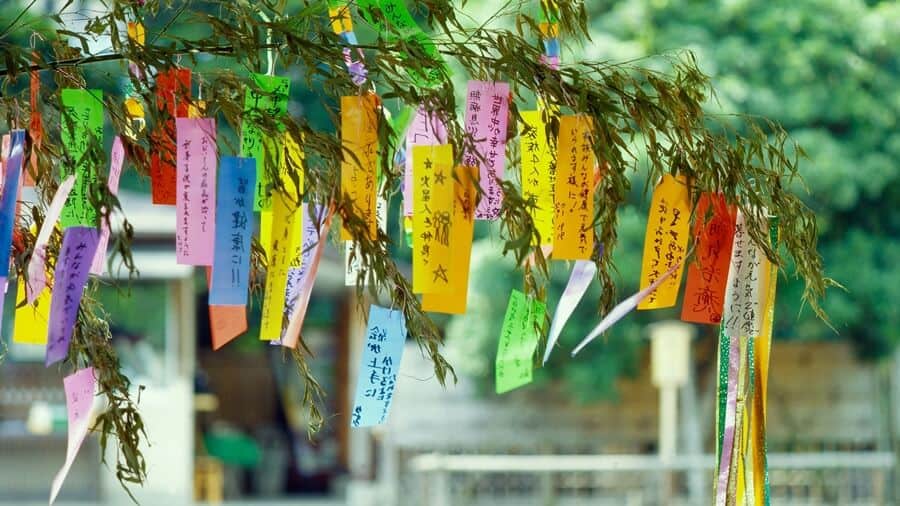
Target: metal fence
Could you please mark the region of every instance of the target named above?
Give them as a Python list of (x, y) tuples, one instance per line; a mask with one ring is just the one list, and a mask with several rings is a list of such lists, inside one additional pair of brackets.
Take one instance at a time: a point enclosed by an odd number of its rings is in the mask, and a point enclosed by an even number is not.
[[(401, 478), (399, 504), (441, 506), (527, 506), (623, 505), (630, 506), (669, 505), (673, 506), (710, 504), (714, 459), (712, 455), (680, 456), (668, 462), (651, 455), (467, 455), (423, 454), (407, 459)], [(888, 481), (895, 462), (893, 453), (865, 452), (822, 452), (818, 453), (779, 453), (769, 455), (772, 504), (796, 506), (805, 505), (874, 505), (893, 504), (888, 499)]]

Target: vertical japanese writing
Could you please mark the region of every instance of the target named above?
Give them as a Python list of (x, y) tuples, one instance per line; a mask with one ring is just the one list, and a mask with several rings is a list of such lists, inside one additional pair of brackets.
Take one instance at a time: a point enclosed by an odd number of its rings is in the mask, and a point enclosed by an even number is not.
[(214, 213), (216, 198), (212, 188), (215, 183), (217, 152), (215, 137), (215, 120), (211, 118), (178, 118), (176, 122), (177, 142), (177, 183), (178, 189), (176, 201), (176, 253), (178, 263), (190, 265), (212, 265), (214, 257), (215, 232)]
[[(344, 206), (349, 207), (353, 214), (361, 218), (367, 226), (369, 237), (374, 238), (376, 234), (376, 170), (378, 155), (377, 120), (377, 97), (373, 94), (368, 93), (360, 96), (347, 96), (341, 98), (341, 132), (343, 155), (341, 166), (341, 190)], [(341, 240), (349, 240), (353, 238), (346, 224), (342, 224)]]
[(735, 228), (735, 209), (727, 205), (722, 194), (704, 193), (700, 197), (695, 213), (694, 235), (697, 241), (696, 252), (696, 261), (689, 264), (682, 311), (682, 320), (700, 323), (719, 324), (722, 319), (724, 299)]
[(177, 189), (176, 148), (176, 118), (188, 117), (191, 91), (191, 70), (186, 68), (170, 68), (159, 73), (156, 78), (157, 108), (160, 112), (162, 121), (151, 135), (152, 150), (150, 171), (153, 203), (158, 204), (175, 205)]
[(452, 145), (447, 144), (436, 146), (413, 146), (414, 168), (414, 198), (415, 206), (413, 218), (415, 234), (413, 240), (413, 291), (417, 293), (446, 293), (450, 288), (449, 272), (451, 259), (450, 242), (450, 224), (453, 207), (453, 160)]
[(295, 254), (294, 248), (295, 217), (299, 211), (294, 203), (281, 192), (274, 192), (273, 197), (273, 220), (274, 228), (267, 268), (265, 294), (262, 309), (260, 339), (272, 341), (280, 339), (284, 315), (287, 277), (291, 262)]
[(647, 288), (672, 268), (678, 266), (671, 276), (639, 303), (638, 309), (649, 309), (670, 307), (675, 304), (683, 270), (683, 260), (685, 256), (689, 237), (690, 200), (687, 186), (683, 178), (676, 178), (667, 174), (662, 179), (655, 189), (652, 198), (644, 244), (640, 285), (642, 289)]
[(84, 287), (87, 281), (90, 267), (97, 247), (99, 235), (95, 227), (70, 227), (64, 231), (63, 240), (54, 275), (54, 287), (52, 291), (46, 360), (48, 366), (66, 358)]
[(762, 252), (750, 237), (744, 215), (738, 210), (735, 226), (725, 297), (723, 324), (726, 333), (730, 338), (749, 337), (759, 337), (761, 319), (760, 296), (759, 292)]
[(526, 296), (517, 290), (512, 290), (500, 335), (495, 365), (496, 393), (503, 393), (532, 382), (533, 356), (545, 318), (546, 306), (541, 302)]
[(568, 115), (560, 117), (560, 130), (558, 146), (554, 221), (555, 237), (553, 243), (553, 258), (570, 260), (589, 259), (593, 252), (594, 242), (594, 234), (592, 225), (594, 217), (594, 206), (592, 176), (595, 164), (593, 148), (593, 124), (590, 116), (580, 115)]
[(554, 234), (553, 224), (555, 195), (554, 197), (556, 171), (554, 158), (549, 145), (547, 126), (544, 120), (544, 111), (521, 111), (523, 123), (520, 136), (522, 197), (534, 205), (529, 211), (534, 223), (536, 235), (533, 239), (533, 245), (552, 245)]
[(214, 253), (210, 297), (210, 304), (223, 305), (243, 305), (247, 304), (250, 260), (251, 222), (256, 169), (254, 158), (222, 157), (216, 204)]
[(91, 202), (90, 194), (98, 179), (96, 160), (89, 153), (92, 143), (103, 143), (103, 99), (101, 90), (65, 89), (61, 91), (61, 139), (68, 161), (62, 165), (62, 177), (74, 173), (76, 177), (75, 185), (62, 211), (61, 222), (63, 228), (74, 226), (95, 226), (97, 217), (97, 210)]
[(358, 376), (354, 401), (351, 417), (351, 426), (356, 427), (374, 426), (383, 423), (387, 418), (394, 392), (407, 333), (405, 321), (402, 312), (372, 305), (370, 309), (369, 318)]
[(270, 209), (271, 205), (270, 191), (274, 174), (278, 172), (283, 154), (283, 139), (281, 135), (267, 135), (262, 125), (274, 122), (279, 131), (283, 131), (284, 127), (281, 120), (287, 111), (290, 83), (288, 77), (272, 76), (254, 73), (250, 75), (253, 84), (246, 87), (241, 132), (241, 156), (256, 159), (256, 183), (254, 187), (253, 209), (257, 211)]
[[(299, 211), (301, 215), (300, 230), (295, 230), (295, 234), (300, 234), (299, 241), (294, 241), (295, 249), (292, 254), (285, 285), (285, 302), (284, 315), (288, 320), (308, 301), (309, 294), (304, 292), (304, 287), (311, 286), (308, 282), (308, 278), (315, 275), (313, 267), (316, 247), (325, 242), (321, 240), (327, 234), (325, 219), (325, 210), (323, 206), (303, 203)], [(281, 339), (274, 343), (284, 344), (285, 330), (281, 334)]]
[(493, 220), (498, 219), (503, 197), (502, 190), (499, 183), (504, 177), (509, 101), (509, 83), (501, 82), (469, 81), (467, 88), (467, 96), (464, 120), (466, 132), (470, 137), (471, 145), (467, 145), (463, 155), (463, 163), (468, 166), (479, 168), (480, 175), (479, 179), (483, 195), (475, 212), (475, 218), (481, 220)]
[(466, 312), (470, 260), (473, 234), (477, 179), (479, 171), (475, 166), (456, 166), (454, 181), (453, 213), (450, 228), (450, 246), (452, 250), (449, 273), (450, 286), (446, 293), (424, 293), (422, 299), (422, 309), (426, 311), (461, 314)]
[(413, 147), (446, 144), (447, 140), (447, 134), (445, 126), (437, 116), (429, 113), (425, 110), (420, 108), (416, 113), (406, 133), (406, 153), (403, 192), (404, 212), (406, 216), (412, 216), (414, 206), (413, 189), (413, 170), (414, 160)]

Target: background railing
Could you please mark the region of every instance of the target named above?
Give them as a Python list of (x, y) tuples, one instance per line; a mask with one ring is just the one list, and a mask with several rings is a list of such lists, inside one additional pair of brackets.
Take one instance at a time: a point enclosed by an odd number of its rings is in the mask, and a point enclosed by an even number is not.
[[(661, 505), (673, 506), (709, 504), (712, 491), (713, 455), (680, 456), (668, 461), (649, 455), (469, 455), (423, 454), (411, 457), (405, 463), (400, 479), (399, 505), (459, 506), (517, 506), (624, 505), (628, 506)], [(769, 455), (772, 505), (887, 505), (888, 480), (895, 461), (893, 453), (867, 452), (824, 452), (820, 453), (778, 453)]]

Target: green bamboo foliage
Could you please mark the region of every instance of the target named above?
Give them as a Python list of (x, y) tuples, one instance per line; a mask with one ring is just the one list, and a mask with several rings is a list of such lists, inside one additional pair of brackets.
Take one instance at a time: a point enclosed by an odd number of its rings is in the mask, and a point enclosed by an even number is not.
[[(758, 118), (710, 116), (702, 108), (714, 92), (690, 53), (665, 57), (667, 71), (652, 70), (635, 63), (588, 61), (565, 64), (557, 72), (540, 63), (541, 52), (537, 2), (506, 2), (495, 17), (514, 16), (513, 29), (495, 26), (494, 19), (472, 29), (463, 22), (465, 5), (445, 0), (414, 0), (407, 3), (429, 29), (440, 54), (472, 79), (507, 80), (518, 104), (539, 98), (563, 111), (590, 115), (596, 128), (595, 152), (604, 174), (596, 192), (594, 227), (604, 252), (597, 260), (604, 291), (597, 310), (604, 314), (616, 301), (611, 259), (616, 245), (618, 212), (631, 186), (627, 175), (645, 163), (648, 188), (663, 174), (683, 174), (690, 180), (694, 202), (701, 192), (719, 190), (745, 213), (754, 239), (779, 266), (791, 259), (806, 284), (804, 300), (824, 319), (818, 304), (828, 284), (816, 246), (816, 217), (789, 189), (803, 152), (778, 124)], [(81, 69), (95, 62), (119, 60), (133, 63), (141, 71), (130, 76), (134, 91), (144, 99), (148, 127), (163, 120), (156, 107), (152, 78), (158, 69), (193, 65), (200, 54), (232, 59), (252, 71), (264, 71), (266, 50), (277, 53), (279, 67), (299, 70), (302, 86), (319, 90), (336, 127), (339, 97), (365, 91), (352, 83), (343, 61), (344, 42), (331, 31), (327, 1), (244, 0), (150, 0), (142, 7), (135, 1), (103, 0), (107, 13), (96, 14), (83, 34), (67, 30), (59, 15), (51, 18), (57, 30), (36, 41), (37, 61), (30, 48), (10, 41), (29, 37), (27, 9), (0, 34), (2, 96), (0, 115), (9, 127), (24, 125), (29, 113), (27, 89), (20, 86), (32, 68), (54, 75), (55, 87), (44, 87), (41, 98), (46, 129), (35, 177), (43, 205), (25, 210), (19, 227), (23, 248), (14, 254), (15, 270), (23, 277), (34, 240), (27, 226), (42, 222), (42, 210), (57, 188), (56, 169), (67, 160), (57, 131), (60, 89), (87, 86)], [(362, 218), (356, 216), (338, 190), (342, 149), (339, 136), (313, 127), (305, 118), (285, 118), (287, 132), (303, 138), (305, 191), (293, 200), (328, 202), (356, 239), (364, 270), (356, 291), (360, 299), (390, 297), (390, 303), (405, 313), (409, 333), (433, 361), (438, 382), (456, 379), (452, 368), (441, 355), (442, 331), (423, 310), (409, 283), (389, 254), (390, 238), (383, 233), (368, 239)], [(97, 424), (103, 445), (114, 435), (118, 446), (117, 474), (123, 485), (141, 483), (147, 474), (138, 443), (144, 435), (142, 421), (114, 353), (102, 309), (90, 298), (90, 286), (79, 314), (67, 367), (89, 364), (96, 368), (107, 407)], [(458, 117), (457, 91), (449, 74), (431, 88), (416, 87), (408, 76), (442, 66), (419, 47), (398, 37), (383, 36), (360, 42), (370, 77), (382, 99), (433, 110), (445, 123), (458, 161), (469, 139)], [(535, 203), (524, 200), (515, 181), (505, 181), (501, 223), (502, 253), (514, 255), (520, 265), (534, 252), (534, 260), (522, 268), (526, 293), (546, 299), (547, 262), (530, 241), (535, 229), (527, 210)], [(206, 112), (240, 130), (245, 76), (226, 69), (204, 73)], [(403, 169), (394, 165), (394, 155), (403, 137), (384, 116), (379, 124), (380, 170), (386, 180), (385, 196), (396, 199)], [(589, 42), (586, 12), (582, 0), (559, 0), (560, 39)], [(304, 400), (310, 407), (312, 432), (323, 423), (317, 406), (324, 394), (309, 369), (310, 352), (302, 345), (292, 354), (308, 387)], [(98, 141), (87, 155), (101, 176), (90, 197), (96, 208), (119, 209), (118, 200), (105, 189), (106, 154)], [(127, 166), (148, 175), (150, 142), (147, 132), (126, 141)], [(128, 22), (152, 15), (166, 21), (158, 30), (148, 32), (145, 46), (134, 44), (121, 29)], [(131, 227), (125, 222), (124, 232), (111, 242), (116, 265), (136, 275), (130, 255)], [(760, 208), (780, 218), (784, 248), (774, 252), (765, 237)], [(106, 96), (105, 111), (116, 133), (126, 132), (127, 119), (120, 96)], [(257, 244), (252, 259), (251, 289), (262, 290), (266, 258)], [(90, 34), (110, 36), (113, 53), (91, 54), (87, 42)], [(191, 24), (201, 36), (188, 39), (172, 29), (179, 24)], [(259, 127), (274, 136), (280, 126), (264, 118)], [(515, 135), (518, 110), (511, 106), (510, 138)], [(61, 238), (53, 239), (48, 262), (54, 263)], [(375, 21), (383, 19), (376, 9), (369, 13)], [(556, 121), (550, 123), (551, 136), (559, 130)], [(77, 40), (80, 49), (65, 44)]]

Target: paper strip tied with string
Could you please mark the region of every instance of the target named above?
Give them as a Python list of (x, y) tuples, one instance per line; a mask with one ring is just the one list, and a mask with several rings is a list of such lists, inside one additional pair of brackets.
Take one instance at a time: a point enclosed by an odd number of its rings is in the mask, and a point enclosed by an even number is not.
[(505, 82), (478, 81), (470, 80), (467, 85), (466, 109), (464, 113), (466, 133), (471, 137), (471, 145), (466, 144), (463, 156), (463, 164), (472, 167), (479, 167), (480, 171), (479, 179), (482, 195), (475, 213), (475, 218), (479, 220), (495, 220), (499, 218), (503, 200), (503, 192), (500, 183), (504, 179), (506, 155), (508, 117), (509, 113), (509, 84)]
[(536, 234), (532, 241), (534, 245), (552, 245), (554, 236), (554, 221), (555, 159), (549, 143), (547, 122), (545, 118), (546, 110), (521, 111), (522, 124), (520, 128), (521, 184), (522, 198), (534, 205), (528, 209), (534, 223)]
[(63, 379), (68, 419), (67, 427), (68, 436), (65, 462), (52, 481), (49, 502), (51, 506), (55, 501), (82, 445), (89, 431), (92, 418), (92, 409), (96, 387), (96, 380), (93, 367), (79, 370)]
[(648, 219), (643, 251), (640, 286), (644, 287), (654, 284), (664, 272), (673, 271), (661, 285), (638, 305), (639, 310), (671, 307), (676, 303), (681, 279), (683, 262), (689, 239), (691, 204), (686, 177), (665, 174), (653, 192)]
[(274, 127), (280, 132), (284, 132), (284, 126), (280, 119), (287, 113), (288, 100), (291, 80), (287, 77), (250, 73), (250, 83), (246, 86), (241, 131), (241, 156), (256, 159), (256, 180), (253, 207), (254, 212), (271, 209), (271, 199), (269, 192), (272, 185), (273, 175), (278, 173), (284, 148), (282, 135), (273, 135), (264, 129), (268, 122), (275, 122)]
[(496, 393), (500, 394), (515, 389), (531, 382), (533, 374), (533, 356), (544, 327), (546, 308), (545, 304), (516, 290), (512, 290), (505, 315), (498, 344), (498, 349), (495, 364)]
[(188, 117), (191, 91), (191, 70), (186, 68), (169, 68), (161, 71), (156, 77), (157, 108), (164, 119), (151, 136), (152, 149), (150, 170), (152, 203), (164, 205), (176, 205), (176, 130), (175, 119)]
[[(108, 177), (107, 185), (109, 192), (113, 195), (117, 195), (122, 170), (125, 156), (124, 147), (120, 136), (116, 136), (110, 154), (110, 167)], [(91, 274), (100, 275), (104, 272), (106, 265), (108, 244), (110, 236), (110, 210), (104, 207), (104, 212), (107, 216), (101, 220), (100, 235), (97, 250), (94, 257), (91, 268)]]
[(427, 311), (454, 314), (464, 314), (466, 310), (468, 290), (470, 262), (473, 236), (476, 192), (475, 186), (477, 181), (478, 173), (476, 167), (456, 166), (453, 184), (453, 208), (450, 225), (450, 248), (452, 252), (449, 270), (449, 287), (446, 293), (424, 293), (422, 299), (422, 310)]
[[(345, 207), (349, 208), (350, 213), (362, 219), (369, 238), (373, 239), (377, 237), (376, 198), (377, 165), (379, 148), (377, 131), (379, 115), (378, 97), (370, 92), (362, 95), (341, 97), (341, 137), (343, 152), (341, 167), (341, 191)], [(341, 240), (349, 240), (354, 238), (347, 223), (342, 223)]]
[(60, 97), (63, 109), (61, 115), (61, 140), (71, 164), (63, 164), (61, 168), (64, 177), (74, 173), (77, 179), (61, 214), (61, 223), (63, 228), (75, 226), (96, 226), (97, 211), (90, 201), (90, 189), (97, 178), (97, 168), (89, 154), (89, 149), (92, 144), (103, 140), (103, 95), (101, 90), (71, 89), (62, 89)]

